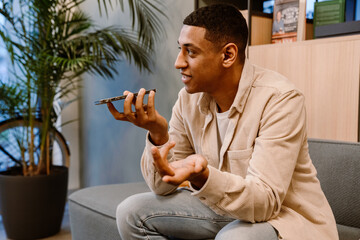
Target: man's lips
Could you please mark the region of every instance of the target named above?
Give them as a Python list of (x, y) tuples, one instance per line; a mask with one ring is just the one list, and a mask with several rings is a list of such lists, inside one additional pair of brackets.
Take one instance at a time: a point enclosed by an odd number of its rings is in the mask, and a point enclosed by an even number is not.
[(191, 76), (183, 73), (181, 73), (182, 77), (181, 79), (183, 82), (184, 83), (188, 82), (189, 80), (190, 82)]

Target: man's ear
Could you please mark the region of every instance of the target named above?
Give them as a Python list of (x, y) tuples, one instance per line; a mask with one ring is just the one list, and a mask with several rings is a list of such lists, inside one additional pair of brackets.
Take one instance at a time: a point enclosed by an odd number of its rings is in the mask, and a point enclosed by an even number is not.
[(227, 43), (223, 48), (223, 64), (222, 62), (223, 67), (227, 68), (231, 67), (236, 60), (238, 56), (238, 49), (236, 45), (237, 44), (231, 43)]

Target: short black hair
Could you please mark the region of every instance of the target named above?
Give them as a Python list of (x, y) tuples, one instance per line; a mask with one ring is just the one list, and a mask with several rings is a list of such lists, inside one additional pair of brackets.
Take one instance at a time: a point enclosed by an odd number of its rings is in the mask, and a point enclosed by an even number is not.
[(230, 42), (235, 43), (239, 49), (239, 53), (245, 56), (245, 50), (247, 45), (248, 37), (248, 29), (247, 24), (245, 19), (238, 9), (234, 6), (229, 4), (214, 4), (204, 7), (200, 8), (194, 11), (190, 14), (184, 19), (183, 24), (187, 25), (192, 26), (202, 27), (206, 29), (205, 38), (213, 43), (221, 46)]

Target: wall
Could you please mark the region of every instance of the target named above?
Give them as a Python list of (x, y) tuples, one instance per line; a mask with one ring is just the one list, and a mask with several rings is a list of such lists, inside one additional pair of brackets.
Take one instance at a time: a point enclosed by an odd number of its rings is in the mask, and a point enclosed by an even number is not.
[[(165, 0), (165, 6), (168, 19), (162, 19), (166, 29), (166, 35), (158, 42), (153, 58), (154, 62), (152, 73), (144, 72), (140, 73), (135, 67), (123, 61), (117, 66), (119, 73), (115, 80), (107, 80), (97, 76), (85, 75), (83, 83), (80, 113), (80, 151), (81, 155), (80, 168), (81, 183), (82, 187), (106, 184), (142, 181), (140, 166), (140, 160), (145, 143), (146, 131), (125, 122), (116, 121), (108, 111), (106, 105), (94, 105), (94, 101), (104, 98), (121, 95), (124, 90), (138, 91), (141, 87), (157, 89), (155, 101), (156, 107), (159, 113), (169, 120), (172, 106), (175, 102), (178, 92), (182, 87), (179, 71), (174, 68), (174, 62), (178, 52), (177, 38), (182, 26), (182, 21), (194, 8), (194, 0)], [(82, 9), (93, 17), (99, 26), (104, 26), (121, 24), (122, 26), (130, 24), (130, 18), (122, 13), (118, 7), (110, 13), (108, 18), (99, 16), (97, 1), (92, 0), (84, 2)]]
[[(70, 161), (69, 172), (68, 189), (78, 189), (80, 186), (80, 140), (79, 142), (80, 136), (80, 131), (79, 112), (80, 102), (76, 101), (70, 104), (62, 111), (61, 116), (61, 124), (63, 124), (61, 127), (61, 132), (64, 136), (68, 144), (70, 151)], [(71, 97), (65, 100), (71, 100), (75, 97)], [(78, 93), (81, 91), (79, 89), (75, 91)]]
[(317, 39), (291, 43), (250, 46), (249, 51), (249, 59), (255, 64), (273, 70), (282, 74), (295, 84), (304, 93), (306, 106), (308, 137), (313, 138), (355, 142), (359, 141), (359, 100), (360, 78), (360, 35)]

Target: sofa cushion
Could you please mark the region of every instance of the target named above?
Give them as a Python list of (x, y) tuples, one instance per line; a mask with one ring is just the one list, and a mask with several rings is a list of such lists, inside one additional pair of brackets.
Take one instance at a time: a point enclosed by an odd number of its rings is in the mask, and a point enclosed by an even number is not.
[(117, 229), (116, 220), (116, 209), (118, 204), (128, 197), (134, 194), (143, 192), (150, 191), (144, 181), (139, 183), (132, 183), (108, 185), (91, 187), (76, 191), (69, 196), (69, 207), (71, 231), (73, 240), (100, 240), (98, 239), (107, 240), (121, 240), (120, 236)]
[(132, 195), (143, 192), (149, 192), (150, 190), (144, 181), (138, 183), (116, 184), (100, 186), (88, 187), (75, 192), (69, 196), (69, 201), (85, 206), (89, 209), (107, 215), (107, 216), (115, 218), (117, 205), (123, 201), (123, 200)]
[(360, 229), (358, 228), (350, 227), (342, 225), (337, 224), (337, 227), (339, 235), (339, 240), (359, 240), (360, 238)]
[(346, 225), (352, 227), (360, 228), (360, 156), (360, 144), (356, 143), (333, 141), (313, 139), (309, 139), (309, 148), (310, 156), (317, 170), (319, 179), (323, 190), (333, 211), (337, 224)]

